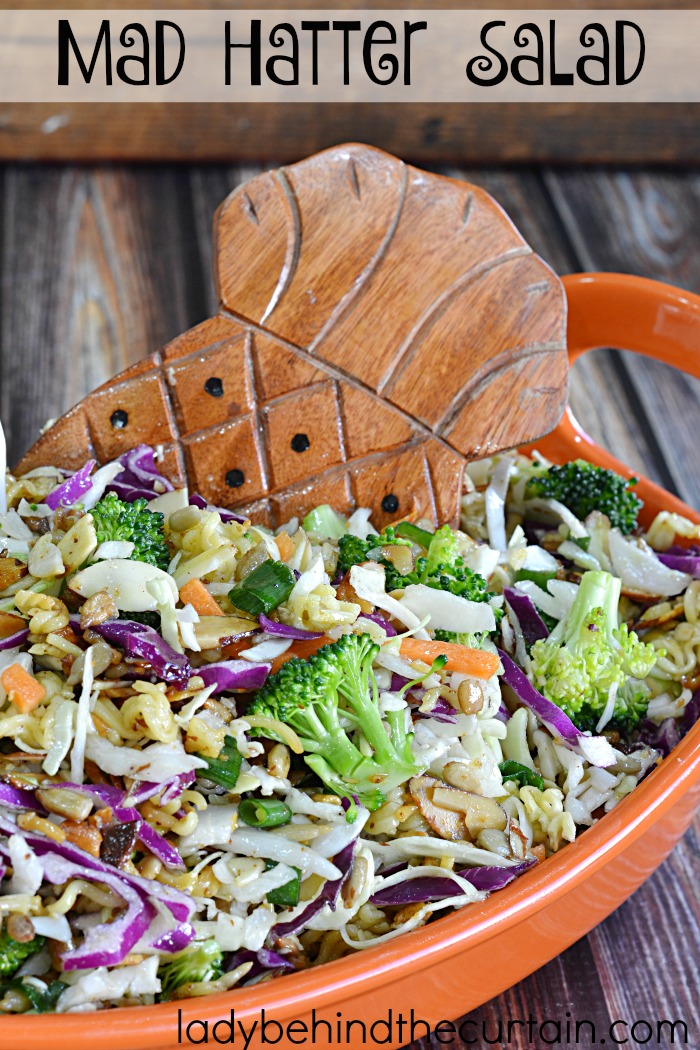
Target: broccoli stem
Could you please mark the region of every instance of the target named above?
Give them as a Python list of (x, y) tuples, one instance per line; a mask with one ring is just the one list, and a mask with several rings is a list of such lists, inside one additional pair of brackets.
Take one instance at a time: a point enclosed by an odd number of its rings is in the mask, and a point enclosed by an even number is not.
[[(307, 660), (292, 659), (268, 679), (253, 704), (251, 712), (283, 721), (296, 731), (304, 748), (306, 763), (329, 788), (341, 797), (357, 799), (371, 810), (385, 802), (385, 793), (421, 771), (411, 749), (412, 733), (407, 732), (404, 709), (387, 713), (384, 719), (379, 708), (379, 689), (372, 665), (379, 648), (368, 635), (344, 635), (337, 641), (322, 648)], [(275, 735), (270, 731), (258, 729), (260, 735)]]
[[(601, 570), (584, 573), (575, 599), (568, 616), (561, 620), (550, 636), (550, 642), (563, 642), (569, 647), (579, 647), (583, 630), (592, 624), (594, 612), (602, 609), (602, 621), (607, 641), (611, 648), (620, 648), (620, 644), (615, 637), (614, 633), (618, 625), (618, 609), (621, 590), (621, 582), (619, 578)], [(596, 631), (600, 628), (601, 622), (595, 622)], [(601, 621), (601, 616), (597, 615), (596, 621)]]

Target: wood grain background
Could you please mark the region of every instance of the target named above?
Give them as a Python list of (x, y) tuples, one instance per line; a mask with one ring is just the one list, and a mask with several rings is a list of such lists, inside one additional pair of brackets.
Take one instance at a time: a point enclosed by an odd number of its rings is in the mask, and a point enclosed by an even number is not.
[[(419, 163), (497, 163), (558, 162), (654, 164), (700, 161), (700, 137), (697, 133), (700, 104), (448, 104), (287, 104), (280, 106), (257, 104), (133, 104), (0, 105), (0, 160), (158, 160), (243, 162), (267, 157), (283, 163), (345, 141), (365, 142)], [(529, 0), (440, 0), (440, 8), (515, 9), (693, 9), (695, 0)], [(430, 0), (272, 0), (207, 0), (205, 7), (215, 9), (430, 9)], [(111, 10), (144, 8), (174, 10), (195, 7), (190, 0), (33, 0), (1, 0), (0, 8), (76, 9), (87, 8)]]
[[(162, 167), (14, 165), (0, 170), (0, 411), (9, 436), (11, 461), (31, 444), (45, 418), (59, 414), (102, 381), (210, 314), (215, 307), (211, 277), (211, 220), (216, 206), (234, 186), (260, 169), (255, 165)], [(476, 1042), (454, 1046), (545, 1047), (517, 1030), (509, 1044), (497, 1036), (499, 1019), (553, 1018), (595, 1021), (600, 1039), (613, 1019), (684, 1019), (690, 1030), (688, 1047), (700, 1048), (700, 1014), (697, 995), (697, 962), (700, 958), (699, 819), (657, 874), (606, 922), (540, 971), (469, 1016)], [(444, 173), (478, 182), (502, 203), (533, 247), (561, 273), (584, 269), (619, 270), (647, 275), (700, 292), (700, 175), (691, 171), (526, 168), (521, 170), (445, 168)], [(700, 384), (655, 363), (601, 350), (576, 365), (572, 385), (573, 408), (595, 438), (628, 463), (695, 505), (700, 507), (700, 478), (697, 430)], [(415, 1045), (423, 1050), (441, 1045), (435, 1037)], [(647, 1045), (670, 1047), (669, 1037)]]

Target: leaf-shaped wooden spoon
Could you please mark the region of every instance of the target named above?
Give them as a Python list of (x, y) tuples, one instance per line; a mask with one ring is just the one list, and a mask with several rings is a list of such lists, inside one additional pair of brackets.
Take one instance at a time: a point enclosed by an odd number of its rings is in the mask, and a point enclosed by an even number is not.
[(376, 525), (408, 515), (457, 520), (464, 462), (541, 437), (556, 426), (567, 401), (566, 309), (562, 285), (489, 196), (473, 185), (420, 171), (377, 149), (346, 144), (257, 177), (235, 190), (219, 208), (215, 221), (215, 264), (220, 312), (105, 384), (58, 420), (20, 461), (19, 472), (49, 463), (76, 469), (91, 455), (103, 462), (142, 442), (162, 447), (163, 470), (176, 484), (184, 481), (214, 504), (243, 508), (273, 526), (322, 502), (343, 510), (369, 505)]

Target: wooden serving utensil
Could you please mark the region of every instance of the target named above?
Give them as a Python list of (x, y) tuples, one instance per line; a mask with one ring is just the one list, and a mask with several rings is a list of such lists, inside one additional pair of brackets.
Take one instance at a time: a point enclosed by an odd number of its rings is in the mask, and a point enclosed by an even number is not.
[(361, 145), (344, 145), (258, 176), (236, 189), (219, 207), (215, 220), (215, 269), (220, 312), (97, 389), (57, 421), (26, 454), (16, 468), (20, 472), (48, 463), (76, 470), (91, 456), (104, 463), (141, 442), (160, 447), (162, 470), (178, 486), (184, 482), (213, 504), (237, 508), (272, 526), (324, 502), (342, 511), (368, 505), (378, 527), (396, 518), (424, 516), (441, 521), (458, 521), (464, 462), (538, 439), (556, 426), (567, 403), (566, 302), (561, 281), (530, 248), (498, 205), (479, 187), (416, 169), (381, 151)]

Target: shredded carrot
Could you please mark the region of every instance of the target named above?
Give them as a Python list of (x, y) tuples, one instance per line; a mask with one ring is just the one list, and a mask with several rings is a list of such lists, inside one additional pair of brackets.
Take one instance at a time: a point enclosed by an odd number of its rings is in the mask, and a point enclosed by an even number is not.
[(272, 663), (272, 673), (278, 671), (282, 665), (292, 658), (297, 657), (304, 659), (312, 655), (323, 646), (330, 643), (333, 640), (326, 635), (322, 635), (320, 638), (306, 639), (293, 642), (292, 644), (286, 651), (275, 658)]
[(0, 677), (0, 681), (12, 701), (22, 713), (30, 713), (46, 696), (46, 688), (30, 674), (19, 664), (14, 663), (5, 668)]
[(478, 649), (473, 649), (458, 643), (418, 639), (411, 637), (401, 640), (401, 655), (408, 660), (422, 660), (429, 665), (440, 655), (447, 656), (446, 670), (486, 679), (492, 677), (498, 669), (499, 659), (494, 653)]
[(697, 536), (683, 536), (675, 532), (673, 541), (673, 545), (687, 549), (694, 547), (697, 543)]
[(87, 777), (92, 784), (111, 784), (112, 782), (107, 774), (105, 774), (93, 760), (86, 757), (84, 767)]
[(286, 561), (292, 554), (294, 550), (294, 546), (290, 536), (287, 532), (283, 530), (274, 538), (278, 548), (281, 560)]
[(61, 824), (61, 828), (64, 832), (67, 840), (93, 856), (100, 857), (100, 848), (102, 841), (102, 835), (100, 831), (97, 827), (82, 823), (66, 820)]
[(197, 613), (201, 616), (207, 615), (222, 616), (224, 615), (218, 604), (199, 579), (194, 578), (182, 587), (179, 593), (180, 598), (184, 605), (191, 604)]
[[(484, 679), (492, 677), (498, 669), (499, 661), (496, 655), (486, 651), (467, 647), (456, 643), (406, 638), (401, 641), (401, 655), (410, 660), (420, 659), (429, 664), (438, 656), (443, 655), (449, 657), (445, 669)], [(272, 664), (273, 673), (279, 670), (281, 666), (293, 657), (308, 658), (319, 649), (333, 640), (323, 634), (320, 638), (296, 641), (283, 653), (276, 657)]]
[(239, 638), (235, 638), (221, 647), (222, 660), (231, 660), (237, 658), (241, 651), (251, 648), (251, 636), (247, 634)]
[(544, 844), (538, 844), (538, 845), (531, 847), (530, 851), (536, 858), (541, 864), (546, 858), (546, 852)]

